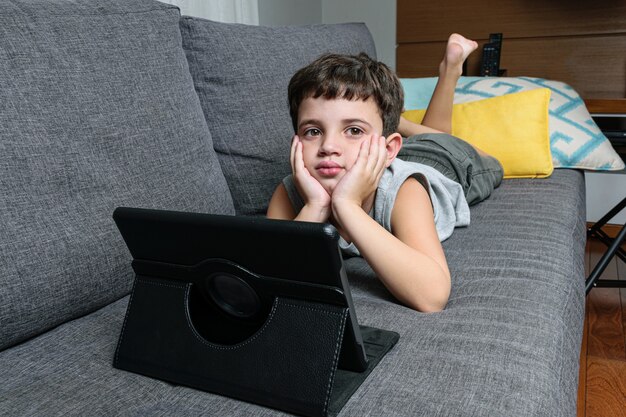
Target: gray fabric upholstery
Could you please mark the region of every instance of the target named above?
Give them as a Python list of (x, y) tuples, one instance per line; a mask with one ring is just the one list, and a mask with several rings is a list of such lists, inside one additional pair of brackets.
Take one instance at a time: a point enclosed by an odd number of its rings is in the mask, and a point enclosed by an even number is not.
[(579, 358), (584, 312), (584, 284), (585, 206), (584, 181), (582, 172), (555, 170), (551, 178), (543, 180), (505, 180), (490, 198), (473, 207), (470, 227), (457, 229), (444, 246), (453, 281), (451, 298), (443, 313), (429, 315), (411, 314), (389, 306), (394, 302), (361, 258), (355, 258), (348, 262), (359, 321), (369, 325), (384, 327), (400, 332), (400, 341), (388, 362), (391, 367), (383, 371), (384, 381), (369, 382), (378, 385), (376, 395), (361, 389), (350, 402), (357, 416), (378, 406), (403, 411), (400, 415), (443, 416), (575, 416)]
[(128, 267), (130, 257), (112, 221), (112, 209), (121, 205), (233, 214), (234, 210), (229, 191), (212, 147), (212, 141), (187, 66), (178, 25), (179, 9), (153, 1), (100, 0), (95, 4), (88, 0), (39, 0), (25, 1), (1, 0), (0, 9), (0, 349), (111, 302), (129, 292), (132, 278)]
[[(373, 54), (373, 44), (365, 26), (356, 24), (273, 29), (221, 24), (184, 18), (179, 29), (179, 13), (175, 7), (147, 0), (0, 0), (0, 371), (0, 416), (195, 416), (199, 415), (260, 416), (286, 415), (277, 411), (112, 368), (132, 278), (129, 255), (110, 217), (114, 208), (121, 205), (231, 214), (236, 211), (226, 181), (234, 189), (237, 212), (255, 215), (264, 211), (271, 192), (289, 170), (287, 159), (291, 129), (285, 96), (287, 82), (293, 71), (328, 49)], [(579, 171), (557, 170), (546, 180), (506, 180), (487, 200), (472, 208), (471, 226), (457, 230), (443, 245), (453, 277), (452, 295), (445, 312), (425, 315), (398, 305), (360, 257), (346, 261), (359, 323), (397, 331), (402, 337), (345, 406), (340, 416), (575, 416), (578, 363), (583, 319), (584, 179)], [(215, 131), (213, 144), (207, 121)]]
[(219, 23), (196, 18), (185, 17), (181, 21), (183, 44), (200, 101), (214, 140), (214, 146), (232, 193), (237, 214), (264, 214), (271, 195), (284, 176), (291, 172), (288, 159), (290, 142), (294, 133), (288, 111), (287, 96), (287, 85), (294, 72), (325, 52), (355, 53), (364, 52), (375, 57), (374, 43), (364, 24), (345, 24), (271, 28)]
[[(507, 180), (485, 201), (472, 208), (472, 225), (458, 231), (444, 244), (453, 277), (453, 292), (446, 311), (433, 314), (418, 313), (397, 304), (360, 257), (347, 262), (359, 323), (395, 330), (401, 335), (400, 340), (348, 402), (339, 416), (427, 416), (431, 417), (470, 416), (575, 416), (578, 361), (583, 321), (584, 186), (582, 173), (568, 170), (556, 170), (551, 178), (543, 180)], [(285, 415), (277, 411), (113, 369), (111, 364), (127, 301), (122, 300), (86, 317), (65, 324), (35, 339), (0, 353), (0, 367), (5, 373), (0, 381), (0, 410), (8, 410), (7, 415), (113, 415), (190, 416), (201, 415), (256, 416)]]

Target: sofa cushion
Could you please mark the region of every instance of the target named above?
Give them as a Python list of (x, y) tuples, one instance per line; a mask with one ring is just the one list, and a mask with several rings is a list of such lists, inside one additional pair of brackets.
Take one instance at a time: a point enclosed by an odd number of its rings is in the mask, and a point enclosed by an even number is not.
[(173, 6), (146, 0), (9, 0), (0, 0), (0, 204), (0, 349), (65, 321), (92, 311), (128, 293), (131, 286), (130, 256), (111, 219), (115, 206), (132, 206), (232, 214), (234, 210), (231, 197), (212, 146), (212, 141), (189, 73), (179, 31), (179, 10)]
[[(452, 114), (452, 135), (460, 138), (497, 159), (503, 167), (505, 179), (516, 178), (545, 178), (553, 172), (553, 165), (548, 131), (549, 123), (548, 107), (550, 100), (550, 89), (542, 88), (463, 103), (454, 104)], [(417, 123), (421, 123), (427, 109), (404, 111), (403, 117)]]
[(180, 23), (183, 42), (189, 65), (208, 125), (213, 135), (214, 145), (232, 193), (237, 214), (264, 214), (271, 195), (284, 176), (291, 172), (288, 158), (291, 139), (294, 134), (288, 110), (287, 93), (288, 83), (294, 72), (325, 52), (354, 53), (365, 52), (375, 57), (375, 48), (368, 30), (364, 24), (347, 24), (280, 27), (273, 28), (220, 23), (184, 16)]

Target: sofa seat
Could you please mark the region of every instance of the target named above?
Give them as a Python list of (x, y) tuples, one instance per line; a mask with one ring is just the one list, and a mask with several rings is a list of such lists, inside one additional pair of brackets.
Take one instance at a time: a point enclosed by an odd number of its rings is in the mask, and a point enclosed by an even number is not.
[[(486, 201), (472, 208), (472, 225), (457, 230), (444, 246), (453, 278), (453, 289), (449, 304), (443, 312), (430, 314), (417, 313), (395, 302), (361, 258), (346, 261), (359, 323), (394, 330), (401, 335), (400, 340), (348, 402), (340, 414), (346, 416), (575, 416), (578, 361), (584, 312), (583, 263), (584, 241), (584, 180), (581, 172), (569, 170), (558, 170), (546, 180), (508, 180)], [(0, 367), (8, 384), (0, 384), (0, 410), (7, 415), (85, 416), (94, 415), (190, 416), (195, 415), (263, 416), (286, 415), (278, 411), (115, 369), (112, 362), (128, 301), (126, 297), (93, 313), (66, 323), (42, 335), (0, 353)]]
[(583, 172), (557, 169), (550, 178), (539, 180), (505, 180), (489, 199), (471, 208), (471, 226), (457, 229), (444, 246), (453, 281), (451, 297), (445, 311), (434, 314), (416, 314), (396, 304), (361, 258), (355, 258), (347, 262), (358, 317), (361, 324), (390, 329), (401, 334), (400, 341), (348, 405), (356, 408), (349, 415), (379, 415), (384, 410), (394, 410), (388, 414), (412, 416), (575, 416), (579, 358), (584, 316), (584, 291), (585, 203)]

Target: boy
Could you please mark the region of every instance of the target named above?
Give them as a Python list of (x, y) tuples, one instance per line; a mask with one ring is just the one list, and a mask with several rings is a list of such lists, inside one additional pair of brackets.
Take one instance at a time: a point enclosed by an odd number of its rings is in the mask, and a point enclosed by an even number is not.
[[(469, 224), (469, 209), (461, 186), (429, 166), (395, 159), (402, 146), (402, 136), (398, 131), (403, 102), (402, 88), (395, 74), (383, 64), (372, 60), (364, 54), (353, 56), (327, 54), (295, 73), (289, 85), (289, 103), (295, 134), (291, 148), (292, 173), (277, 188), (270, 202), (267, 214), (270, 218), (332, 223), (341, 234), (340, 245), (344, 253), (363, 256), (386, 287), (399, 301), (414, 309), (425, 312), (440, 311), (445, 307), (450, 293), (450, 274), (440, 242), (451, 234), (454, 227)], [(454, 89), (462, 63), (477, 45), (458, 35), (452, 35), (440, 71), (440, 81), (425, 119), (435, 126), (449, 130)], [(420, 125), (412, 124), (404, 120), (399, 128), (410, 134), (439, 131)], [(448, 72), (458, 75), (446, 78)]]

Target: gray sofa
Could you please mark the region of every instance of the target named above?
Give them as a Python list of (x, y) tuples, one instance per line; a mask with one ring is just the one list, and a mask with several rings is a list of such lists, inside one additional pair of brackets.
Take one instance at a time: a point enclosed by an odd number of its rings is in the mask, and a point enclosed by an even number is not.
[[(281, 415), (278, 411), (115, 369), (112, 362), (133, 281), (129, 254), (110, 217), (116, 206), (127, 206), (240, 215), (262, 215), (274, 187), (289, 170), (287, 155), (291, 130), (286, 101), (286, 86), (291, 73), (324, 51), (375, 53), (371, 36), (363, 24), (270, 28), (224, 24), (183, 17), (174, 6), (146, 0), (0, 0), (0, 365), (0, 416), (214, 415), (218, 416)], [(453, 278), (452, 295), (445, 311), (434, 314), (417, 313), (396, 303), (361, 258), (348, 259), (346, 263), (359, 323), (399, 332), (400, 340), (343, 408), (340, 416), (575, 416), (579, 357), (583, 318), (584, 180), (580, 171), (557, 170), (546, 180), (506, 180), (486, 201), (472, 208), (470, 227), (458, 229), (444, 245)]]

